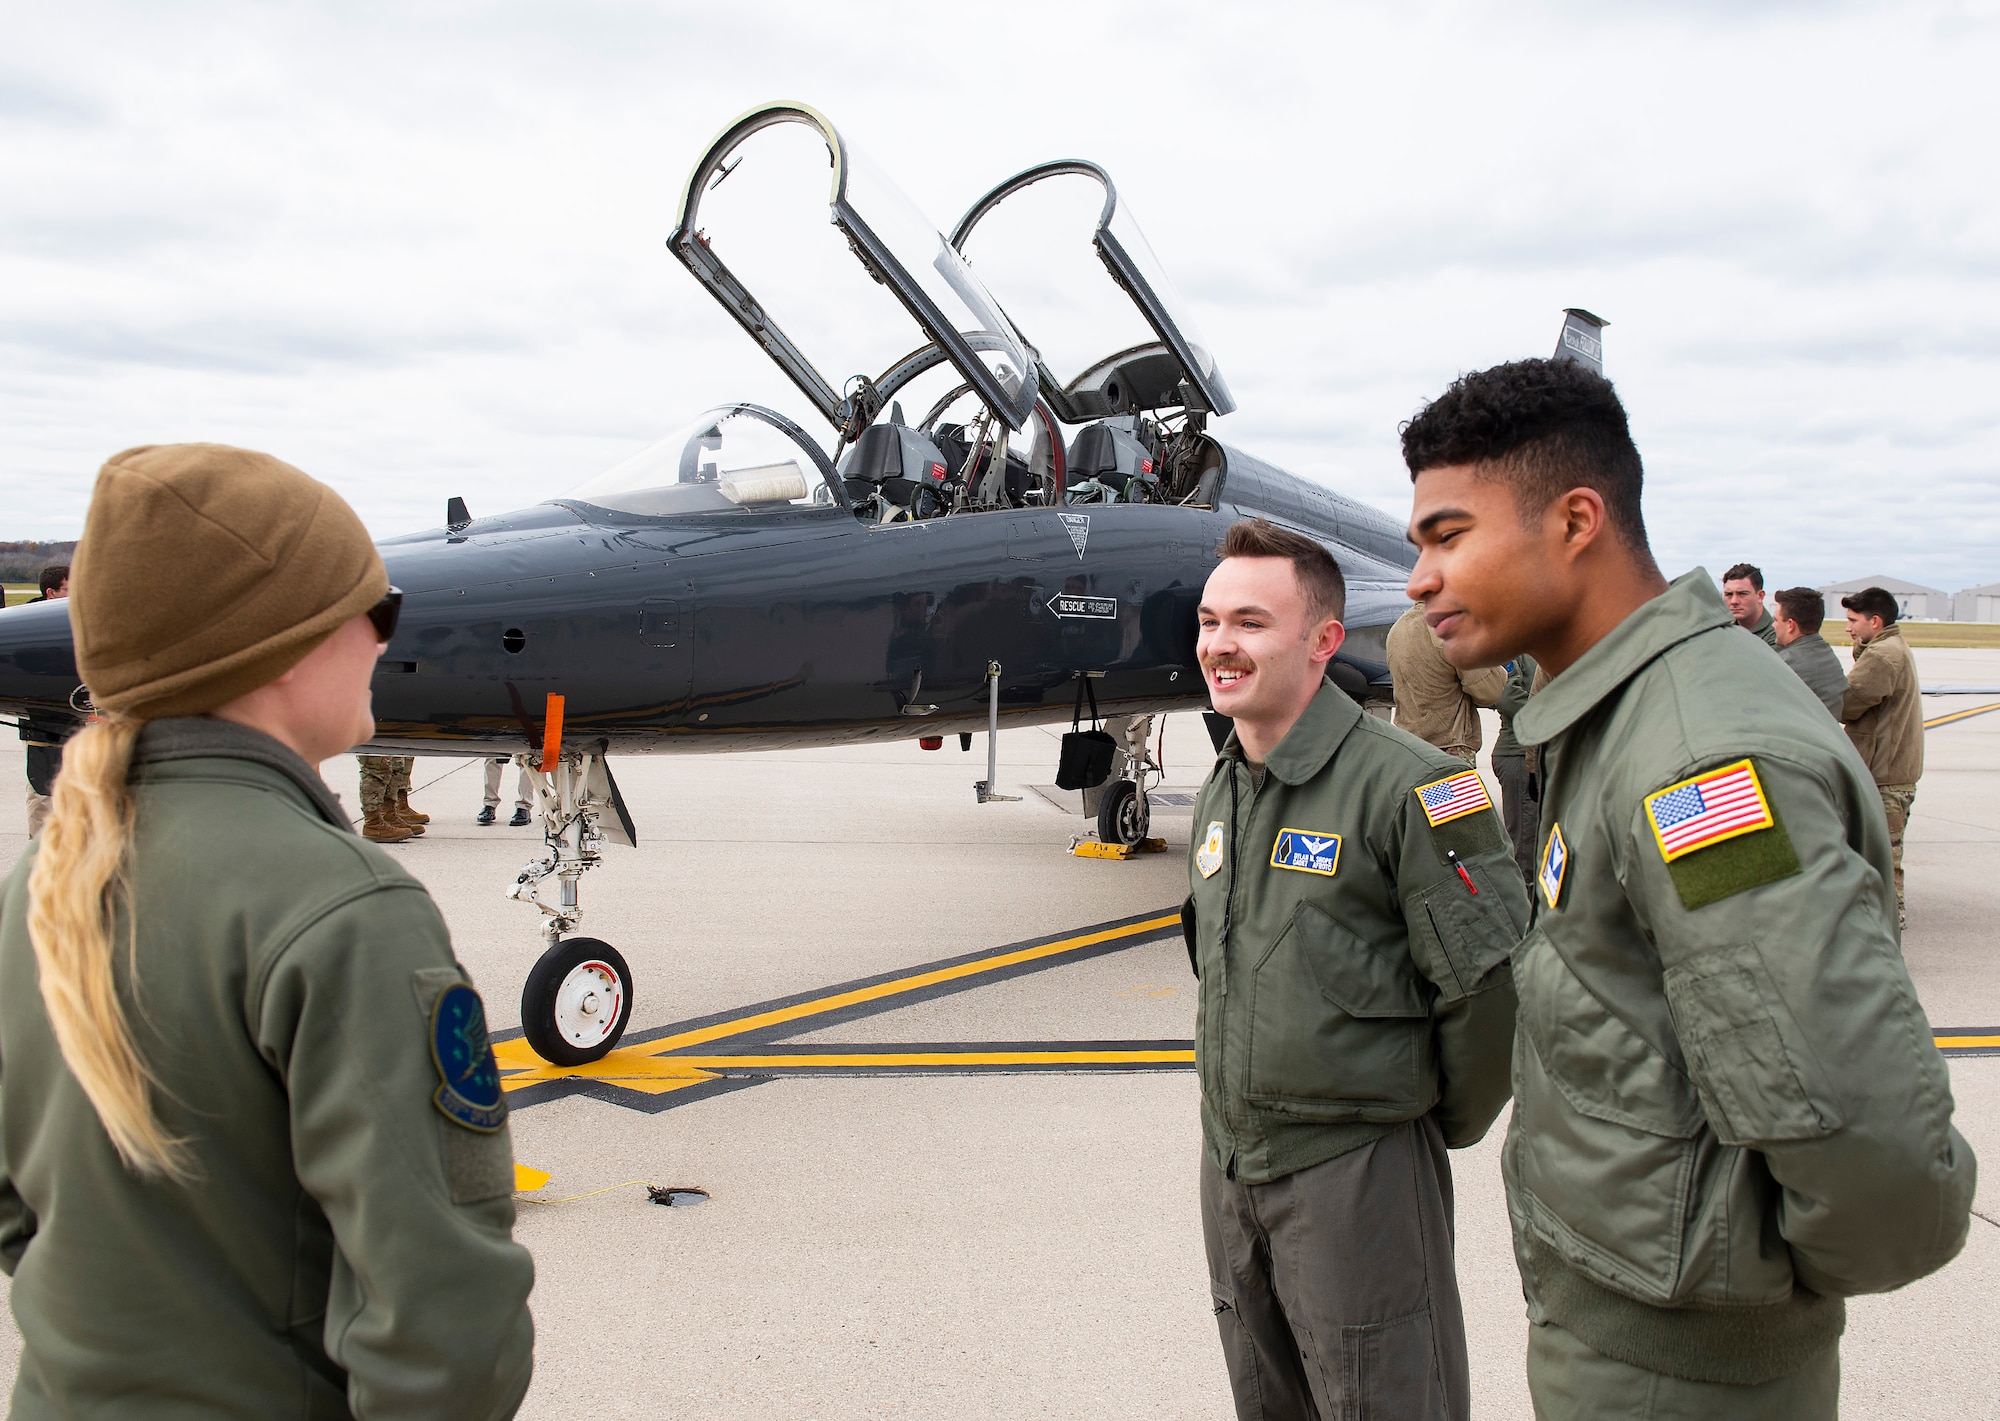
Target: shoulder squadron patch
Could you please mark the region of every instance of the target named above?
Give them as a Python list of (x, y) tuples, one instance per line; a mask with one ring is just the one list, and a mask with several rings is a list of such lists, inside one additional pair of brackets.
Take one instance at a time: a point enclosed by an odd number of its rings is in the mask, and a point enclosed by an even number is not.
[(1552, 910), (1558, 906), (1566, 874), (1569, 853), (1559, 822), (1552, 825), (1545, 848), (1537, 878), (1546, 904)]
[(1669, 864), (1683, 856), (1735, 837), (1770, 828), (1775, 821), (1751, 761), (1746, 759), (1690, 778), (1648, 796), (1644, 803), (1658, 847)]
[(1211, 821), (1207, 827), (1205, 839), (1195, 853), (1194, 860), (1197, 868), (1205, 879), (1211, 877), (1221, 868), (1224, 852), (1223, 821)]
[(1320, 834), (1293, 828), (1282, 828), (1275, 839), (1271, 857), (1273, 867), (1330, 876), (1336, 873), (1342, 841), (1339, 834)]
[(436, 1000), (431, 1019), (431, 1051), (442, 1082), (432, 1098), (439, 1111), (453, 1122), (480, 1133), (494, 1133), (505, 1125), (507, 1114), (480, 997), (470, 985), (461, 981), (446, 988)]
[(1449, 822), (1491, 807), (1491, 800), (1477, 771), (1469, 769), (1444, 779), (1420, 786), (1415, 789), (1430, 825), (1435, 828)]

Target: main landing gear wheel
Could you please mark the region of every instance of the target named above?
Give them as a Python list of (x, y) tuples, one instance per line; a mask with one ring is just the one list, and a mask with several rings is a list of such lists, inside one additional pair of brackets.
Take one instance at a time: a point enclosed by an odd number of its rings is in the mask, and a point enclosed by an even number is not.
[(523, 1034), (536, 1054), (556, 1066), (578, 1066), (599, 1060), (615, 1047), (625, 1029), (634, 1003), (630, 971), (620, 953), (599, 939), (574, 937), (559, 941), (545, 952), (526, 978), (521, 1003)]
[(1135, 846), (1145, 839), (1150, 825), (1149, 800), (1132, 780), (1120, 779), (1106, 786), (1101, 797), (1098, 815), (1098, 839), (1105, 843)]

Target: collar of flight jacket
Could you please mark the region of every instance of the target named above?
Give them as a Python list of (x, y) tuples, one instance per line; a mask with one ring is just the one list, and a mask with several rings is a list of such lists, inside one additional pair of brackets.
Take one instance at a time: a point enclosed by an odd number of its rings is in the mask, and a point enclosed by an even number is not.
[[(1286, 784), (1298, 787), (1317, 776), (1363, 715), (1360, 706), (1331, 682), (1325, 680), (1304, 711), (1269, 754), (1264, 769)], [(1235, 731), (1231, 731), (1221, 755), (1240, 760), (1246, 759)]]
[(1706, 631), (1733, 625), (1733, 618), (1706, 570), (1698, 567), (1674, 580), (1666, 591), (1640, 606), (1527, 702), (1514, 721), (1515, 737), (1527, 745), (1542, 745), (1561, 734), (1666, 651)]
[(325, 822), (343, 831), (352, 832), (352, 824), (338, 800), (315, 769), (288, 746), (261, 731), (213, 716), (168, 717), (148, 722), (141, 731), (133, 756), (133, 777), (139, 777), (144, 766), (182, 760), (222, 758), (247, 761), (280, 771)]

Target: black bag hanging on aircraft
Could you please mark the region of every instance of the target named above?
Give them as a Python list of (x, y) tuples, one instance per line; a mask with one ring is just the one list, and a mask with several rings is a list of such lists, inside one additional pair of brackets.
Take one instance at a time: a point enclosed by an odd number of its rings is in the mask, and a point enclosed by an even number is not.
[[(1100, 718), (1091, 677), (1080, 673), (1071, 731), (1062, 735), (1056, 784), (1062, 790), (1078, 790), (1094, 788), (1103, 784), (1109, 776), (1117, 746), (1114, 737), (1096, 725)], [(1093, 728), (1089, 730), (1079, 729), (1086, 694), (1088, 695)]]

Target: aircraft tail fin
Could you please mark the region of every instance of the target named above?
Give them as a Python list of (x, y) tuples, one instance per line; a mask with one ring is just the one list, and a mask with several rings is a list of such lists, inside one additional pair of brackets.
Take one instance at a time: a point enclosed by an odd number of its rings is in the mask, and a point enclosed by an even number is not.
[(1599, 375), (1604, 374), (1601, 331), (1609, 322), (1582, 308), (1566, 308), (1564, 321), (1552, 359), (1573, 361), (1583, 364)]

